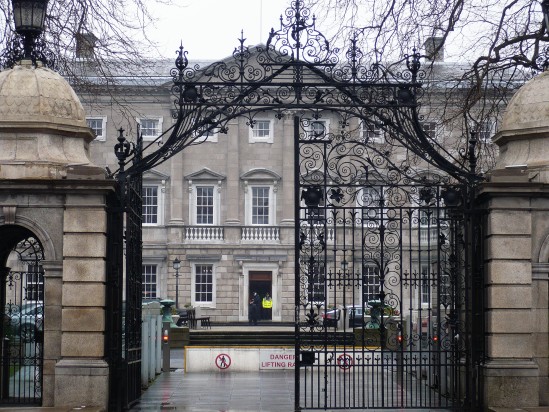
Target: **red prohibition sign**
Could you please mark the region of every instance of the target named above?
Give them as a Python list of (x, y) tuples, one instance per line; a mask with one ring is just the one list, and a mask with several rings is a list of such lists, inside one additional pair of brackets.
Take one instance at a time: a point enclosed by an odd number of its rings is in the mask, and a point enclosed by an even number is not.
[(342, 354), (338, 357), (337, 361), (339, 368), (343, 370), (349, 370), (353, 365), (353, 360), (351, 356), (347, 354)]
[(231, 363), (231, 359), (229, 355), (227, 354), (222, 353), (217, 356), (215, 360), (215, 363), (218, 368), (222, 370), (224, 369), (228, 369), (230, 367)]

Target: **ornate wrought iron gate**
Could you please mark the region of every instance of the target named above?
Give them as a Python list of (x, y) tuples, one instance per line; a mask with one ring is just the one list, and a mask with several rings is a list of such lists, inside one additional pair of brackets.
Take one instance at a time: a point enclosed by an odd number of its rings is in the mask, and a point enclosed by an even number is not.
[(1, 300), (4, 310), (0, 336), (3, 336), (2, 349), (2, 358), (0, 374), (0, 405), (40, 405), (42, 400), (43, 359), (44, 337), (44, 274), (40, 263), (43, 259), (43, 252), (40, 243), (32, 236), (18, 243), (14, 250), (18, 258), (16, 264), (25, 270), (10, 271), (5, 278), (5, 284), (1, 289), (3, 293)]
[(125, 167), (127, 158), (133, 155), (133, 163), (141, 161), (142, 140), (138, 129), (137, 145), (127, 142), (121, 129), (115, 150), (119, 163), (117, 192), (108, 198), (108, 253), (107, 322), (105, 347), (110, 366), (109, 410), (118, 411), (127, 408), (141, 396), (141, 321), (142, 289), (141, 285), (142, 239), (142, 173), (126, 174)]
[[(480, 267), (471, 268), (475, 242), (472, 191), (478, 179), (475, 172), (475, 138), (454, 153), (447, 150), (424, 131), (420, 119), (421, 81), (420, 55), (414, 52), (388, 70), (380, 64), (367, 65), (355, 38), (351, 41), (343, 62), (315, 26), (315, 21), (302, 0), (294, 0), (281, 19), (280, 29), (271, 31), (266, 47), (245, 48), (243, 37), (232, 58), (203, 67), (189, 65), (182, 46), (173, 73), (176, 122), (157, 142), (160, 147), (141, 159), (141, 149), (134, 152), (133, 164), (129, 165), (130, 146), (121, 135), (116, 151), (120, 163), (119, 180), (127, 189), (126, 213), (136, 213), (135, 222), (127, 216), (127, 241), (138, 242), (125, 248), (129, 262), (140, 262), (140, 239), (132, 230), (138, 230), (139, 192), (133, 193), (132, 179), (169, 158), (211, 132), (225, 132), (231, 119), (245, 117), (251, 128), (258, 125), (258, 116), (294, 117), (296, 250), (295, 255), (296, 409), (442, 408), (472, 409), (478, 401), (476, 369), (482, 358), (482, 349), (472, 350), (472, 317), (482, 320), (478, 313), (482, 295), (471, 287), (479, 279)], [(126, 290), (138, 303), (138, 268), (134, 269)], [(129, 363), (131, 348), (125, 348)]]
[[(296, 333), (298, 337), (296, 352), (301, 367), (296, 370), (296, 410), (309, 409), (453, 408), (461, 411), (475, 408), (479, 401), (476, 378), (477, 367), (481, 359), (478, 352), (473, 353), (472, 318), (480, 308), (472, 306), (473, 280), (471, 261), (474, 234), (471, 230), (476, 215), (471, 210), (471, 187), (452, 180), (441, 170), (419, 171), (407, 160), (396, 167), (392, 160), (398, 157), (398, 149), (387, 151), (382, 148), (392, 142), (369, 142), (359, 133), (342, 132), (333, 136), (310, 136), (302, 120), (296, 123), (296, 193), (303, 201), (296, 206), (297, 225), (296, 278)], [(469, 151), (474, 150), (474, 139)]]

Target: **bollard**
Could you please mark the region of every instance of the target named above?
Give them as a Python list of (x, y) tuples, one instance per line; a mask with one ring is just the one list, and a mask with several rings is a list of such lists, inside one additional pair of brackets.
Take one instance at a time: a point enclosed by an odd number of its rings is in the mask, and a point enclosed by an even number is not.
[(155, 344), (156, 350), (155, 354), (156, 358), (156, 374), (160, 374), (162, 371), (162, 316), (158, 314), (155, 318), (156, 326), (156, 334), (155, 339), (157, 343)]
[(170, 322), (163, 322), (162, 327), (162, 341), (163, 363), (163, 367), (162, 365), (163, 372), (170, 372), (170, 341), (169, 343), (170, 338), (169, 333), (170, 335)]
[(147, 388), (149, 379), (148, 378), (149, 370), (148, 372), (149, 364), (149, 327), (148, 316), (143, 319), (142, 326), (142, 351), (141, 374), (141, 384), (143, 388)]
[(155, 377), (156, 364), (156, 345), (159, 343), (156, 339), (156, 319), (153, 315), (149, 315), (148, 321), (149, 327), (149, 367), (148, 369), (149, 373), (148, 377), (149, 381), (153, 381)]

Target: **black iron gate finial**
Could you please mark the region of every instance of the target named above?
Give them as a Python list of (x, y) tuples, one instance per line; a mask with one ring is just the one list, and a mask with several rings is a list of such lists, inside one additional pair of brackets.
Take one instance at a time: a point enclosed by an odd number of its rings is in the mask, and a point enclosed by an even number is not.
[(132, 154), (132, 144), (126, 140), (124, 134), (124, 130), (125, 129), (121, 128), (118, 130), (119, 134), (117, 138), (118, 142), (114, 148), (115, 154), (118, 160), (119, 168), (119, 172), (123, 174), (127, 158)]

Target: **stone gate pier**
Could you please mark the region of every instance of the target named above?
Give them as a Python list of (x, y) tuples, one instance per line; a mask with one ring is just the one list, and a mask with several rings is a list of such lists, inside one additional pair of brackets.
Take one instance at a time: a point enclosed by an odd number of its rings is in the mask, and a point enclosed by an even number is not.
[[(44, 279), (43, 350), (35, 351), (41, 358), (42, 371), (36, 366), (33, 372), (42, 374), (33, 386), (34, 394), (40, 398), (43, 406), (75, 406), (82, 405), (107, 407), (109, 370), (105, 357), (106, 198), (113, 189), (113, 182), (105, 179), (104, 171), (90, 162), (89, 143), (94, 137), (86, 124), (83, 107), (70, 85), (56, 72), (24, 60), (12, 69), (0, 72), (0, 273), (7, 273), (10, 269), (5, 268), (11, 249), (28, 236), (36, 238), (42, 247), (44, 260), (40, 263)], [(0, 293), (6, 294), (5, 275)]]
[(492, 407), (516, 408), (549, 405), (549, 321), (548, 317), (549, 253), (549, 72), (545, 72), (529, 82), (518, 91), (509, 103), (499, 131), (493, 140), (499, 147), (500, 153), (495, 170), (491, 172), (487, 183), (483, 184), (478, 198), (481, 207), (487, 210), (484, 230), (485, 268), (485, 278), (486, 362), (483, 370), (485, 406)]

